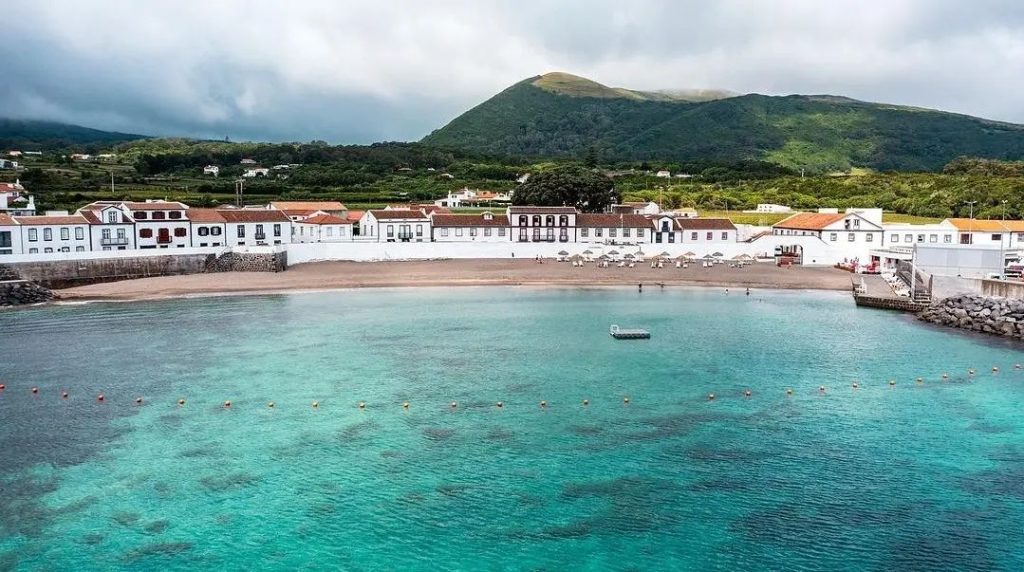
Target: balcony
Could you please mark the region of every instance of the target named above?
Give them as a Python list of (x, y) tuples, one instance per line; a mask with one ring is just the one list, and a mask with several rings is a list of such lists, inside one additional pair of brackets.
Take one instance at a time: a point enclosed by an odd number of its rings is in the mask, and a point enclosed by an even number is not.
[(266, 239), (266, 234), (264, 233), (256, 233), (254, 237), (256, 241), (265, 241)]
[(100, 242), (102, 246), (128, 246), (129, 242), (127, 237), (117, 237), (115, 238), (102, 238)]

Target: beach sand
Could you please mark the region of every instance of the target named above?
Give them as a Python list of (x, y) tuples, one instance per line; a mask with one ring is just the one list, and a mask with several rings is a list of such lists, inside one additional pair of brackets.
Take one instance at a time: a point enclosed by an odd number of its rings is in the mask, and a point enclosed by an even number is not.
[(81, 286), (57, 291), (65, 301), (104, 300), (141, 300), (203, 295), (272, 293), (292, 291), (376, 287), (519, 285), (528, 286), (635, 286), (641, 283), (647, 288), (678, 286), (707, 286), (747, 288), (850, 290), (852, 274), (829, 267), (804, 267), (780, 268), (770, 263), (758, 263), (742, 268), (732, 268), (722, 264), (708, 269), (692, 264), (686, 270), (667, 265), (660, 269), (651, 269), (648, 263), (640, 263), (634, 268), (597, 268), (592, 264), (581, 268), (548, 260), (541, 265), (532, 259), (474, 259), (453, 260), (386, 262), (348, 262), (340, 261), (300, 264), (280, 273), (249, 273), (235, 272), (156, 277)]

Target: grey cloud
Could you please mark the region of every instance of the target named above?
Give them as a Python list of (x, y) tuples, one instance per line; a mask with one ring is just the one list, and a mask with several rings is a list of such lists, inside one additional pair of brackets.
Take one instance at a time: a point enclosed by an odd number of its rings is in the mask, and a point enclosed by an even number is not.
[(569, 71), (612, 85), (644, 89), (701, 87), (765, 93), (834, 93), (863, 99), (938, 108), (1024, 123), (1024, 113), (1014, 97), (1024, 86), (1024, 8), (1009, 0), (968, 3), (950, 0), (818, 1), (810, 0), (622, 1), (600, 0), (565, 2), (549, 0), (331, 2), (327, 0), (281, 2), (121, 1), (87, 2), (10, 0), (5, 8), (7, 57), (0, 60), (0, 115), (48, 118), (131, 132), (267, 140), (325, 140), (342, 143), (416, 139), (516, 80), (551, 70)]

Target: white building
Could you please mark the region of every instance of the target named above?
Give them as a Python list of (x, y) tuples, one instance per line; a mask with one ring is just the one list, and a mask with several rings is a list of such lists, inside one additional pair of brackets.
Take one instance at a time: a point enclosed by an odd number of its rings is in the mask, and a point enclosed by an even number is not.
[(13, 216), (17, 215), (30, 216), (35, 214), (36, 208), (33, 197), (25, 194), (25, 188), (18, 182), (12, 183), (0, 182), (0, 213), (7, 214)]
[(893, 246), (900, 246), (911, 247), (915, 245), (948, 245), (957, 243), (957, 227), (947, 221), (936, 224), (923, 224), (889, 223), (883, 224), (883, 242), (886, 247)]
[(792, 212), (791, 207), (778, 204), (764, 203), (762, 204), (757, 204), (756, 208), (751, 212), (762, 213), (776, 214), (781, 213), (788, 213)]
[(609, 212), (617, 214), (655, 215), (661, 213), (661, 209), (657, 202), (649, 201), (647, 202), (625, 202), (618, 204), (614, 204), (609, 207)]
[(496, 204), (502, 203), (506, 204), (511, 202), (511, 193), (503, 192), (472, 190), (468, 188), (464, 188), (456, 192), (449, 192), (446, 198), (440, 199), (434, 202), (435, 206), (449, 208), (465, 206), (470, 206)]
[(244, 158), (240, 160), (240, 164), (243, 165), (253, 165), (257, 164), (257, 161), (253, 159), (249, 158)]
[(511, 238), (507, 215), (495, 215), (489, 211), (479, 214), (448, 214), (436, 213), (431, 216), (431, 224), (434, 242), (510, 242)]
[(190, 231), (190, 225), (187, 213), (188, 207), (182, 203), (173, 201), (153, 200), (148, 200), (144, 202), (126, 202), (120, 203), (121, 207), (135, 222), (136, 243), (138, 249), (169, 248), (183, 248), (191, 246)]
[(24, 252), (22, 246), (20, 229), (16, 221), (10, 216), (0, 211), (0, 255), (6, 255), (21, 254)]
[(21, 243), (25, 254), (85, 252), (90, 250), (89, 221), (81, 215), (70, 215), (65, 211), (54, 211), (42, 216), (19, 216), (13, 217), (21, 231)]
[(311, 216), (292, 223), (292, 242), (297, 243), (344, 242), (353, 240), (354, 231), (353, 221), (320, 211)]
[(288, 215), (291, 220), (298, 221), (320, 213), (335, 215), (341, 218), (348, 218), (349, 209), (339, 201), (272, 201), (268, 204), (267, 208), (281, 211)]
[(0, 169), (10, 169), (15, 170), (19, 168), (19, 163), (16, 161), (5, 159), (0, 159)]
[(883, 230), (880, 224), (874, 223), (857, 212), (838, 213), (834, 212), (820, 212), (818, 213), (801, 213), (795, 214), (774, 225), (772, 231), (774, 235), (789, 236), (814, 236), (826, 242), (833, 243), (844, 242), (858, 245), (863, 244), (869, 248), (883, 245)]
[(641, 214), (617, 214), (613, 213), (601, 214), (593, 214), (581, 213), (576, 216), (577, 234), (576, 242), (589, 243), (623, 244), (630, 243), (646, 243), (653, 233), (654, 227), (651, 219)]
[(1005, 221), (997, 220), (952, 218), (943, 220), (940, 224), (953, 226), (956, 230), (956, 237), (954, 243), (966, 245), (976, 245), (983, 248), (991, 247), (1007, 249), (1017, 249), (1024, 248), (1024, 221)]
[(218, 209), (198, 208), (190, 208), (188, 212), (190, 227), (190, 234), (193, 247), (222, 247), (227, 246), (227, 221)]
[(430, 242), (432, 236), (430, 219), (424, 211), (419, 210), (394, 208), (381, 210), (367, 210), (360, 219), (360, 236), (379, 242)]
[(211, 175), (216, 177), (219, 176), (220, 167), (216, 165), (208, 165), (204, 167), (203, 172), (204, 175)]
[(81, 215), (88, 221), (91, 246), (89, 250), (98, 251), (133, 250), (137, 247), (134, 221), (118, 202), (107, 201), (93, 202), (78, 210), (77, 214)]
[(576, 209), (572, 207), (513, 206), (506, 209), (512, 234), (512, 240), (519, 242), (565, 242), (575, 241), (577, 213)]
[(659, 178), (671, 178), (671, 172), (667, 170), (661, 170), (656, 173), (655, 176)]
[(737, 242), (737, 229), (729, 219), (721, 218), (689, 218), (682, 217), (675, 219), (679, 229), (680, 243), (689, 244), (728, 244)]
[(291, 228), (292, 222), (287, 215), (280, 211), (261, 209), (225, 209), (218, 211), (225, 221), (225, 241), (227, 246), (255, 246), (278, 245), (290, 242), (292, 233)]
[(269, 176), (269, 169), (265, 168), (248, 168), (243, 172), (242, 177), (248, 178), (265, 177)]

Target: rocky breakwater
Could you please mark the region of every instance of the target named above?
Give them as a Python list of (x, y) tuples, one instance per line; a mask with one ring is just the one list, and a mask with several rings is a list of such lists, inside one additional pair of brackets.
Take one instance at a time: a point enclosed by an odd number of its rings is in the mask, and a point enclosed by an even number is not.
[(0, 307), (5, 307), (41, 303), (48, 302), (58, 297), (51, 290), (32, 282), (21, 280), (0, 281)]
[(1024, 340), (1024, 299), (1013, 299), (972, 295), (964, 295), (944, 299), (919, 313), (918, 318), (925, 321), (951, 327), (1003, 336)]

